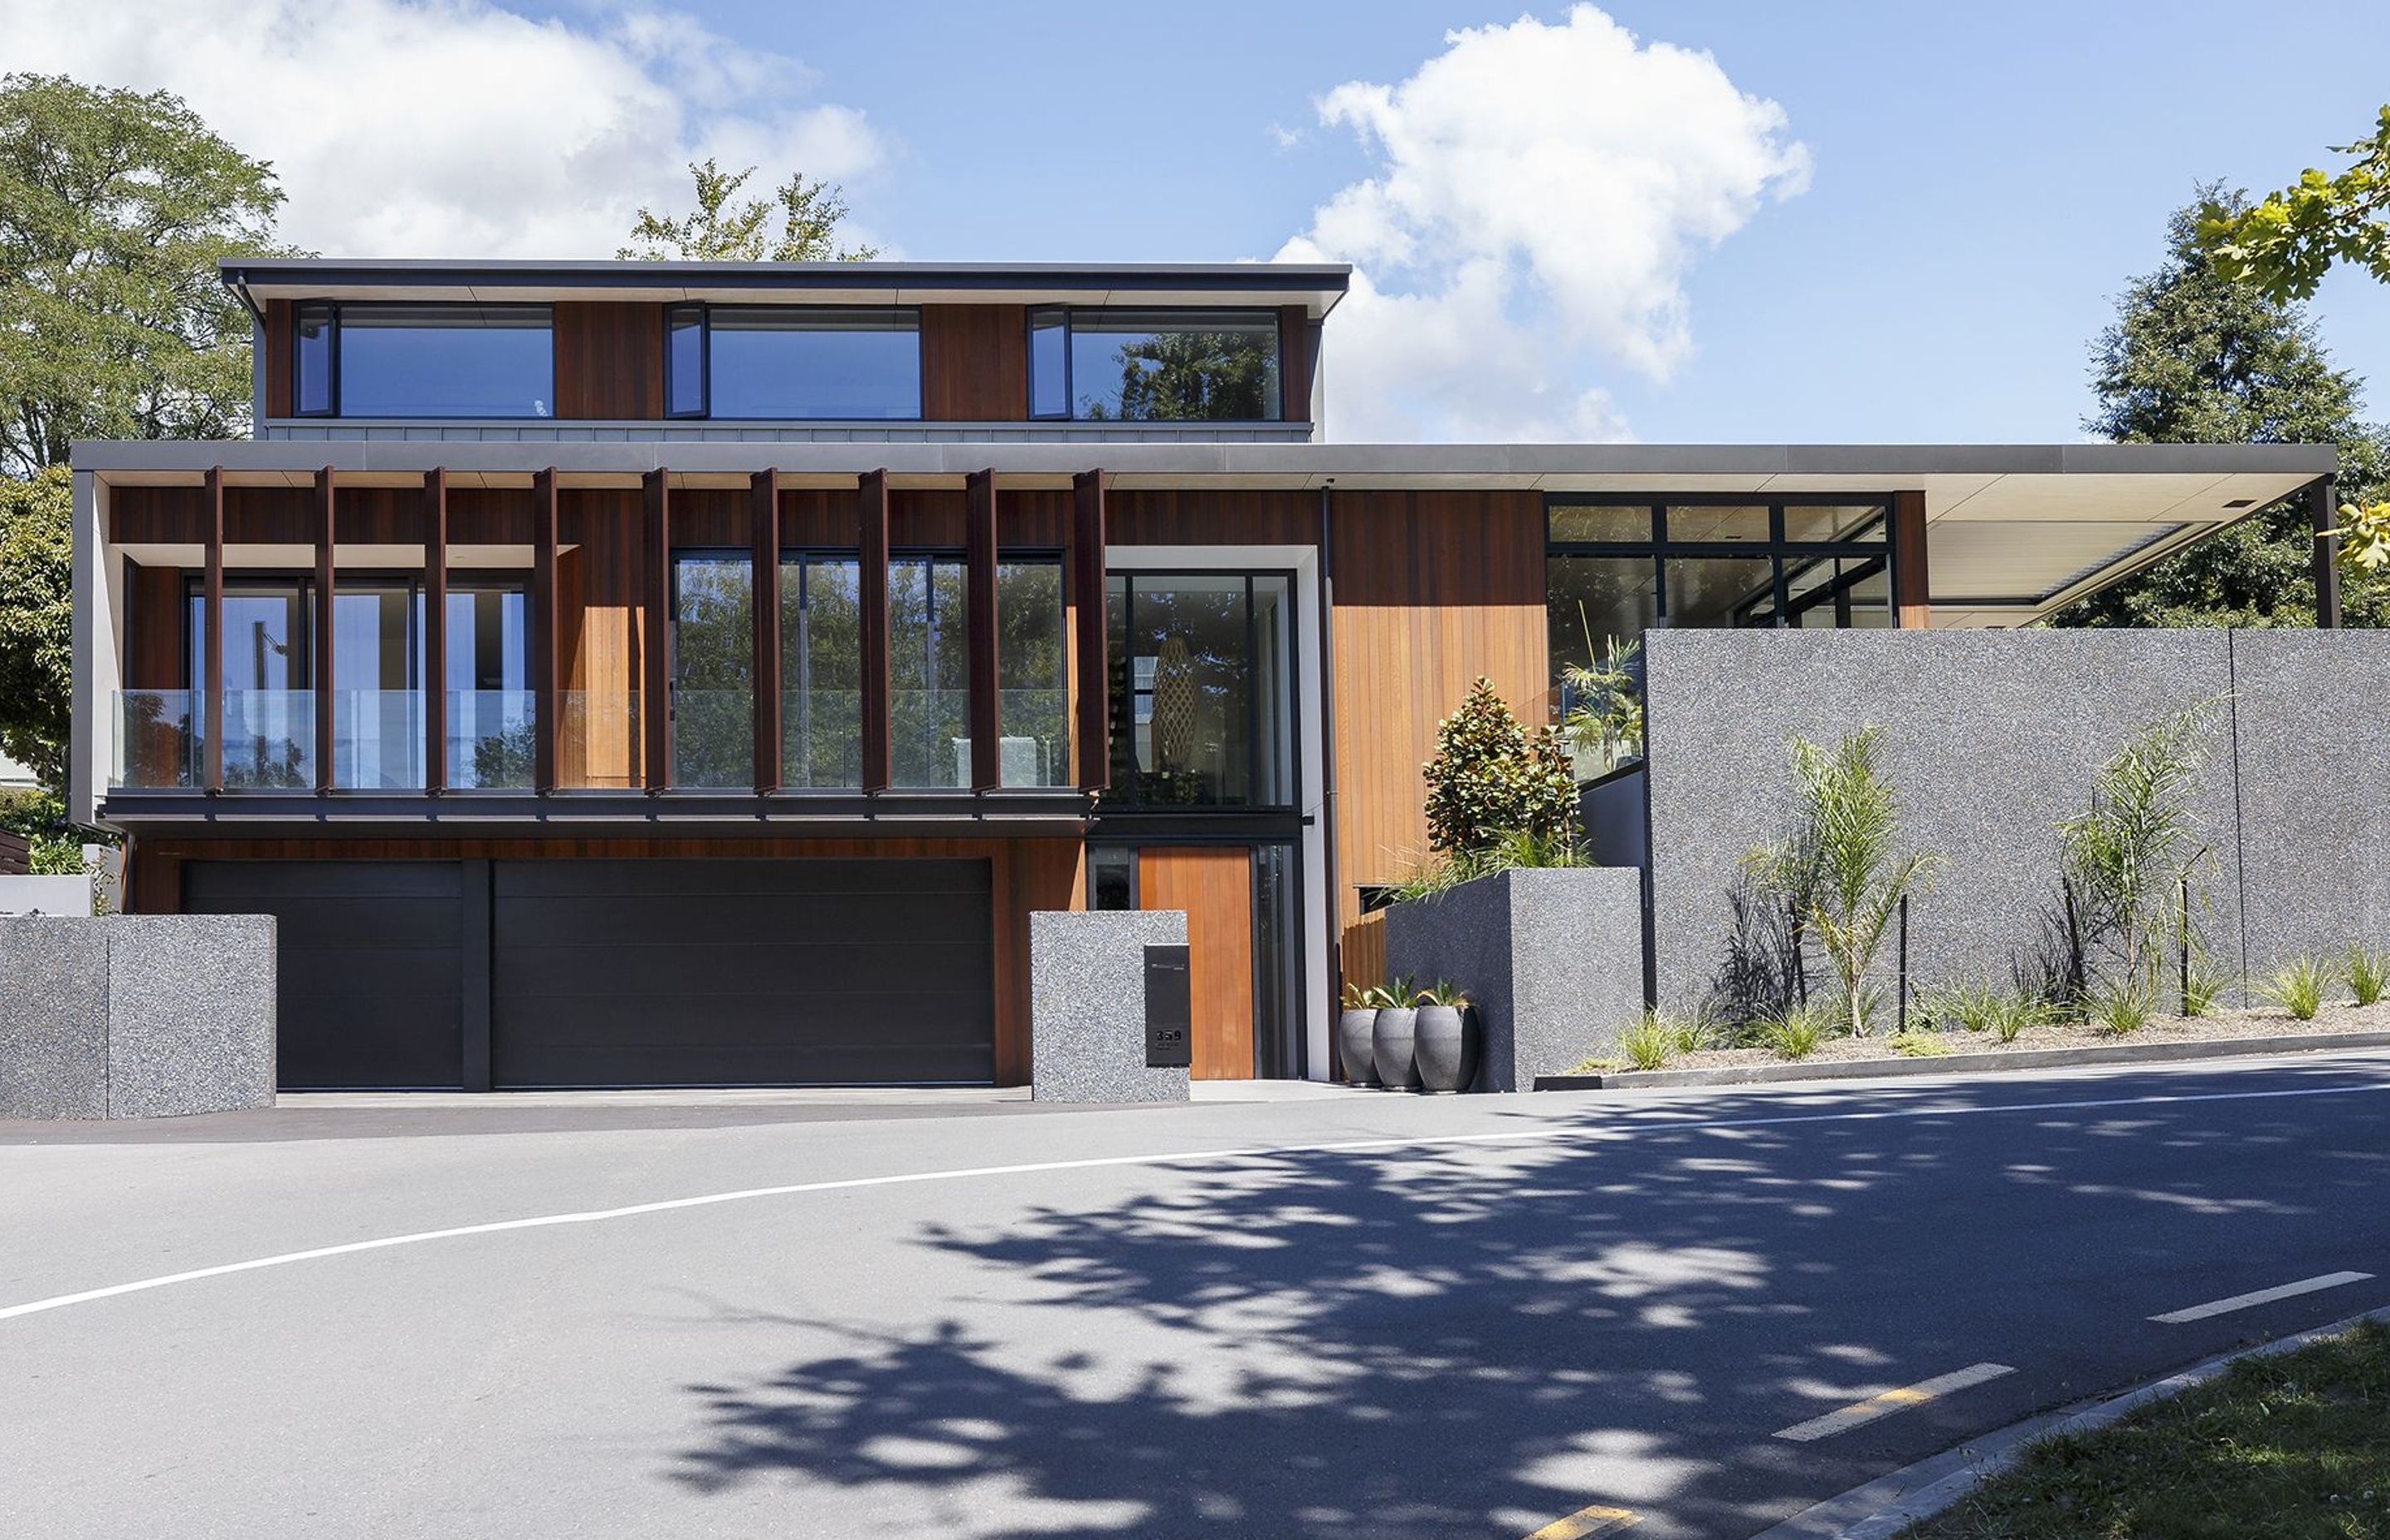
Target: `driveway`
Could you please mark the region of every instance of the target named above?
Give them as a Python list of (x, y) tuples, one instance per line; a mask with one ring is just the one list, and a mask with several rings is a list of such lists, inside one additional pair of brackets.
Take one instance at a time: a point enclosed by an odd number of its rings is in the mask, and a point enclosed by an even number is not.
[(1745, 1537), (1812, 1502), (1994, 1426), (2229, 1349), (2390, 1303), (2390, 1055), (1857, 1086), (1427, 1099), (1350, 1093), (1160, 1109), (1060, 1110), (1000, 1100), (661, 1098), (302, 1108), (140, 1127), (0, 1126), (0, 1534), (47, 1536), (1245, 1536), (1353, 1540), (1552, 1534)]

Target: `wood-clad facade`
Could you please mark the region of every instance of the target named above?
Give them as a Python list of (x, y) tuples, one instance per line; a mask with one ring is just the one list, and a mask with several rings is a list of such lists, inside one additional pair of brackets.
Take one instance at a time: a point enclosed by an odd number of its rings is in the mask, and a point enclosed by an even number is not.
[[(552, 421), (318, 422), (294, 417), (300, 313), (289, 284), (259, 300), (261, 445), (202, 445), (95, 488), (116, 691), (114, 779), (94, 782), (92, 811), (129, 833), (128, 903), (136, 911), (257, 902), (291, 915), (307, 1076), (458, 1085), (922, 1077), (1019, 1083), (1029, 1073), (1028, 917), (1035, 910), (1131, 905), (1189, 912), (1198, 1076), (1330, 1073), (1327, 1025), (1341, 984), (1380, 981), (1382, 943), (1364, 891), (1397, 880), (1426, 855), (1422, 769), (1441, 722), (1482, 676), (1531, 725), (1555, 712), (1550, 487), (1502, 468), (1339, 479), (1310, 435), (1323, 315), (1344, 279), (1306, 270), (1304, 303), (1265, 268), (1059, 275), (880, 275), (867, 301), (879, 338), (919, 333), (919, 413), (878, 423), (681, 422), (675, 368), (713, 357), (685, 317), (763, 307), (739, 283), (829, 284), (830, 269), (733, 271), (649, 300), (635, 263), (614, 288), (569, 273), (533, 291), (552, 338)], [(1063, 314), (1090, 309), (1184, 333), (1217, 310), (1218, 389), (1257, 420), (1124, 420), (1040, 393)], [(393, 1020), (341, 1071), (343, 990), (377, 974), (427, 979), (439, 1030), (407, 1044)], [(1921, 497), (1877, 489), (1892, 533), (1874, 548), (1907, 625), (1928, 619)], [(718, 965), (721, 986), (647, 1019), (625, 1000)], [(1073, 378), (1160, 365), (1099, 328)], [(344, 278), (382, 322), (398, 273)], [(804, 1033), (768, 1042), (775, 1012), (805, 1017)], [(842, 1041), (817, 1041), (841, 1008), (856, 1013)]]

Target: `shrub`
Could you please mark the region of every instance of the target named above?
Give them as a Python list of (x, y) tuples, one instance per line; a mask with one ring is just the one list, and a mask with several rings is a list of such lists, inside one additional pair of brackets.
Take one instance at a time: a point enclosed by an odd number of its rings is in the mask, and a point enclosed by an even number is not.
[(2002, 994), (1986, 980), (1979, 978), (1966, 982), (1931, 987), (1920, 993), (1919, 1007), (1921, 1013), (1939, 1027), (1979, 1033), (1989, 1029), (2002, 1006)]
[(1788, 1061), (1803, 1059), (1815, 1052), (1826, 1036), (1827, 1014), (1821, 1007), (1809, 1005), (1798, 1005), (1785, 1010), (1761, 1027), (1760, 1037), (1763, 1046)]
[(1931, 870), (1938, 858), (1924, 853), (1894, 854), (1899, 815), (1898, 797), (1878, 764), (1881, 729), (1870, 725), (1845, 738), (1831, 751), (1797, 736), (1789, 748), (1801, 817), (1791, 838), (1749, 853), (1745, 869), (1792, 910), (1796, 933), (1814, 930), (1836, 976), (1847, 1032), (1865, 1036), (1871, 1002), (1867, 977), (1904, 894)]
[(2345, 965), (2347, 978), (2356, 1004), (2361, 1007), (2376, 1004), (2390, 991), (2390, 952), (2371, 948), (2360, 943), (2352, 943), (2348, 949)]
[(1620, 1036), (1619, 1051), (1634, 1070), (1651, 1071), (1662, 1069), (1679, 1049), (1677, 1027), (1658, 1012), (1647, 1010), (1642, 1018)]
[(1687, 1055), (1697, 1053), (1724, 1046), (1718, 1025), (1706, 1015), (1697, 1012), (1692, 1016), (1680, 1019), (1664, 1017), (1674, 1034), (1677, 1053)]
[(2279, 1006), (2296, 1020), (2306, 1021), (2315, 1019), (2332, 982), (2332, 965), (2313, 956), (2304, 956), (2291, 959), (2256, 983), (2255, 993)]
[(2001, 1045), (2012, 1045), (2027, 1029), (2049, 1022), (2051, 1013), (2047, 1003), (2023, 992), (1995, 994), (1993, 1007), (1986, 1018), (1985, 1030)]
[(1595, 774), (1604, 774), (1643, 753), (1644, 716), (1639, 680), (1639, 641), (1624, 642), (1614, 636), (1607, 638), (1603, 661), (1593, 668), (1572, 663), (1563, 668), (1563, 687), (1569, 701), (1561, 721), (1562, 738), (1577, 757), (1599, 766)]
[(1438, 725), (1435, 754), (1422, 768), (1429, 788), (1425, 806), (1431, 848), (1452, 855), (1486, 852), (1505, 835), (1519, 834), (1548, 845), (1575, 846), (1578, 788), (1557, 728), (1546, 727), (1528, 733), (1486, 677), (1472, 685), (1459, 708)]
[(1929, 1032), (1910, 1031), (1895, 1034), (1886, 1041), (1895, 1054), (1905, 1057), (1937, 1057), (1948, 1055), (1952, 1050), (1940, 1034)]
[(2155, 1013), (2155, 1004), (2151, 991), (2138, 980), (2104, 985), (2092, 991), (2087, 1001), (2090, 1020), (2098, 1030), (2110, 1035), (2126, 1036), (2148, 1025)]

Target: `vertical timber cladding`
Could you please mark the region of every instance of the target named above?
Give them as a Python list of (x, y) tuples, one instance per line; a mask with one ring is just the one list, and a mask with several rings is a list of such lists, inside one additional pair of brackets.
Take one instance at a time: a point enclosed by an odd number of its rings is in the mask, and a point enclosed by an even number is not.
[[(1084, 872), (1076, 839), (903, 838), (705, 840), (693, 838), (598, 839), (176, 838), (161, 835), (141, 839), (133, 852), (132, 891), (142, 913), (170, 913), (215, 902), (241, 912), (285, 912), (269, 903), (274, 868), (292, 872), (296, 890), (317, 896), (346, 884), (369, 897), (396, 879), (439, 888), (420, 908), (448, 915), (444, 935), (456, 935), (467, 914), (454, 890), (480, 864), (506, 892), (575, 886), (572, 869), (601, 863), (636, 872), (650, 868), (686, 885), (690, 870), (718, 858), (736, 866), (798, 869), (809, 863), (866, 865), (893, 871), (891, 885), (950, 882), (957, 866), (983, 873), (978, 942), (991, 977), (977, 1018), (991, 1023), (993, 1076), (997, 1084), (1024, 1084), (1029, 1066), (1028, 918), (1030, 912), (1084, 907)], [(406, 1007), (405, 1079), (385, 1067), (348, 1084), (470, 1084), (456, 1070), (459, 971), (443, 966), (404, 974), (406, 991), (425, 997)], [(387, 982), (371, 953), (398, 933), (374, 924), (349, 925), (318, 903), (295, 916), (331, 926), (317, 950), (327, 982), (353, 977)], [(710, 1028), (702, 994), (692, 989), (656, 997), (658, 1028), (700, 1040)], [(796, 969), (783, 995), (805, 1010), (837, 1011), (841, 1006), (826, 987), (805, 995), (824, 976)], [(509, 929), (503, 899), (489, 944), (505, 951), (521, 931)], [(854, 1010), (845, 1030), (854, 1041), (869, 1044), (874, 1029), (867, 1011)], [(346, 968), (332, 956), (342, 946), (364, 946), (367, 955)], [(503, 1065), (508, 1051), (500, 1020), (495, 1047)]]
[(1542, 495), (1534, 492), (1353, 492), (1332, 494), (1337, 890), (1334, 896), (1344, 980), (1375, 982), (1383, 964), (1377, 922), (1360, 916), (1357, 885), (1395, 880), (1427, 850), (1422, 765), (1433, 753), (1436, 726), (1482, 674), (1531, 728), (1547, 721), (1549, 690)]

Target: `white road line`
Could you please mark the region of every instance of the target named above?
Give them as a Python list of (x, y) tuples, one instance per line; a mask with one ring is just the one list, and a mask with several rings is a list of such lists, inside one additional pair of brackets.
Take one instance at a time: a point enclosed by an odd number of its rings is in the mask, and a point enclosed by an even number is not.
[(2358, 1271), (2339, 1271), (2148, 1317), (2151, 1321), (2166, 1324), (2185, 1324), (2308, 1293), (2370, 1279), (2374, 1275)]
[(1988, 1362), (1979, 1364), (1908, 1386), (1888, 1390), (1858, 1403), (1779, 1431), (1773, 1437), (1794, 1442), (1812, 1442), (1872, 1422), (1892, 1413), (1978, 1385), (2014, 1372), (2011, 1367)]
[(595, 1223), (768, 1198), (975, 1178), (1139, 1166), (1160, 1166), (1249, 1159), (1520, 1143), (1623, 1140), (1648, 1134), (1672, 1134), (1823, 1123), (2082, 1110), (2390, 1092), (2390, 1081), (2362, 1084), (2261, 1091), (2196, 1093), (1965, 1107), (1921, 1107), (1752, 1118), (1672, 1121), (1642, 1119), (1628, 1123), (1567, 1124), (1473, 1134), (1397, 1136), (1274, 1147), (1230, 1148), (932, 1171), (765, 1187), (647, 1202), (601, 1210), (533, 1216), (370, 1238), (219, 1264), (0, 1307), (0, 1321), (196, 1281), (363, 1252), (512, 1231)]

